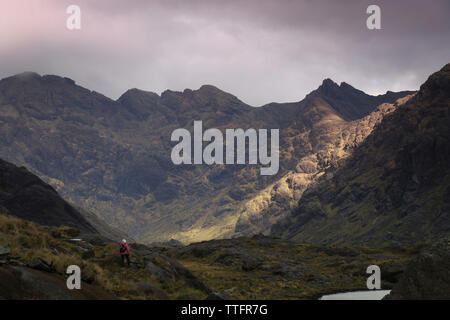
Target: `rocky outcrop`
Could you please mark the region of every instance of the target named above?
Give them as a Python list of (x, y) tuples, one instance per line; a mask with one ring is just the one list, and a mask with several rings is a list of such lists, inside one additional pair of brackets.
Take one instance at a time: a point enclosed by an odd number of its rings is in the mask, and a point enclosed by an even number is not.
[(168, 278), (172, 277), (178, 280), (184, 281), (186, 283), (190, 286), (196, 289), (204, 292), (208, 294), (212, 292), (210, 288), (209, 288), (188, 269), (176, 261), (164, 255), (156, 253), (152, 253), (152, 254), (144, 256), (145, 266), (146, 270), (152, 274), (158, 276), (161, 282), (166, 282)]
[(5, 246), (0, 246), (0, 258), (3, 258), (9, 255), (11, 251), (10, 247), (7, 245), (3, 245)]
[(30, 268), (42, 271), (44, 272), (51, 273), (55, 272), (56, 269), (52, 266), (54, 265), (48, 264), (44, 259), (38, 258), (34, 258), (27, 266)]
[(389, 295), (384, 298), (394, 300), (402, 299), (410, 300), (437, 299), (441, 299), (450, 300), (450, 238), (446, 238), (434, 244), (407, 264), (406, 268), (399, 281), (393, 288)]

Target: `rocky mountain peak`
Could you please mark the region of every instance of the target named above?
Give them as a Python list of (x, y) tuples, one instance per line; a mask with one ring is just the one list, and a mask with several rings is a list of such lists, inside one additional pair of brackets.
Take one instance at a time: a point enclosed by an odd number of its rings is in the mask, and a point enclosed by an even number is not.
[(203, 85), (195, 92), (210, 94), (229, 94), (221, 90), (215, 86), (207, 84)]
[(38, 73), (34, 72), (24, 72), (2, 79), (2, 81), (5, 80), (14, 80), (27, 81), (35, 79), (40, 79), (41, 77)]
[(322, 83), (317, 90), (318, 91), (322, 92), (326, 92), (332, 90), (338, 89), (339, 87), (339, 85), (335, 82), (329, 78), (325, 78)]
[(136, 103), (154, 102), (160, 98), (160, 96), (156, 93), (135, 88), (133, 88), (128, 90), (120, 96), (117, 100), (117, 102), (121, 103), (122, 105), (126, 105)]
[(387, 93), (383, 95), (373, 96), (355, 88), (347, 83), (342, 81), (340, 85), (328, 78), (323, 81), (321, 86), (306, 97), (310, 99), (315, 99), (319, 98), (324, 101), (333, 109), (337, 112), (339, 116), (348, 121), (360, 119), (366, 116), (371, 112), (379, 105), (384, 102), (393, 103), (399, 98), (415, 92), (411, 91), (406, 91), (395, 93)]
[(50, 84), (59, 85), (66, 84), (75, 85), (75, 81), (69, 78), (55, 75), (44, 75), (42, 76), (35, 72), (24, 72), (19, 74), (2, 79), (1, 82), (5, 83), (14, 84), (19, 84), (36, 85), (37, 83), (44, 84)]
[(341, 82), (341, 84), (340, 85), (332, 80), (328, 78), (324, 79), (321, 85), (316, 91), (317, 92), (324, 95), (332, 97), (338, 97), (344, 95), (351, 94), (366, 95), (364, 92), (355, 88), (349, 84), (345, 82)]
[(340, 86), (339, 86), (341, 90), (346, 90), (353, 91), (357, 92), (364, 93), (363, 91), (357, 89), (351, 85), (345, 82), (341, 82)]

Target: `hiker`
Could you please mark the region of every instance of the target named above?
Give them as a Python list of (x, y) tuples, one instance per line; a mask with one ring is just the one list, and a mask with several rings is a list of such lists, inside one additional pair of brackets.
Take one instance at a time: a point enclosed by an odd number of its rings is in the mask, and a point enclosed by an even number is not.
[(130, 265), (130, 260), (129, 258), (130, 250), (126, 240), (124, 239), (123, 239), (120, 245), (120, 249), (119, 249), (121, 256), (122, 262), (122, 266), (124, 265), (124, 261), (126, 258), (128, 266)]

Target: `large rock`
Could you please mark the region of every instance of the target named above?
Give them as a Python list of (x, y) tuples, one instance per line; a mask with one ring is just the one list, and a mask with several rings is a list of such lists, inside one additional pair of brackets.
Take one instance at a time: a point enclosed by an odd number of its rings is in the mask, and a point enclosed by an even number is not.
[(183, 281), (194, 288), (202, 291), (208, 294), (211, 292), (211, 289), (207, 286), (199, 279), (188, 269), (179, 263), (172, 259), (164, 255), (156, 254), (152, 254), (145, 257), (145, 262), (147, 271), (159, 276), (162, 282), (165, 278), (171, 277)]
[(6, 256), (10, 254), (11, 251), (9, 246), (7, 245), (3, 246), (0, 246), (0, 257)]
[(394, 287), (391, 292), (385, 299), (450, 299), (450, 237), (440, 241), (419, 255), (408, 264), (403, 275)]
[(55, 272), (55, 268), (44, 260), (40, 258), (34, 258), (28, 265), (28, 267), (38, 270), (51, 273), (54, 272)]
[(158, 266), (154, 263), (150, 261), (147, 261), (145, 266), (146, 270), (152, 274), (157, 276), (162, 280), (171, 275), (166, 271)]

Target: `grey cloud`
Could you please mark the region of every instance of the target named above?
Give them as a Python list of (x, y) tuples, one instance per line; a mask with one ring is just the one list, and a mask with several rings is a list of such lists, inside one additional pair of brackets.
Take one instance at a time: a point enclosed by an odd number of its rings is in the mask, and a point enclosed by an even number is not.
[[(450, 52), (450, 1), (438, 0), (431, 2), (403, 0), (395, 1), (259, 1), (255, 0), (241, 1), (186, 0), (170, 1), (84, 1), (36, 2), (34, 11), (17, 8), (13, 13), (29, 15), (25, 23), (19, 24), (8, 21), (8, 40), (0, 44), (1, 78), (27, 70), (68, 76), (83, 86), (116, 98), (132, 86), (159, 93), (166, 89), (179, 90), (186, 88), (197, 88), (206, 83), (215, 85), (253, 105), (260, 105), (273, 101), (296, 101), (317, 87), (327, 76), (337, 81), (344, 81), (370, 93), (381, 93), (387, 90), (417, 89), (427, 76), (449, 62)], [(73, 3), (80, 5), (82, 12), (82, 31), (71, 32), (65, 29), (65, 7)], [(382, 30), (370, 31), (365, 27), (366, 9), (369, 4), (379, 4), (382, 11)], [(39, 13), (47, 12), (46, 21), (39, 22)], [(0, 15), (7, 14), (8, 10), (1, 4)]]

